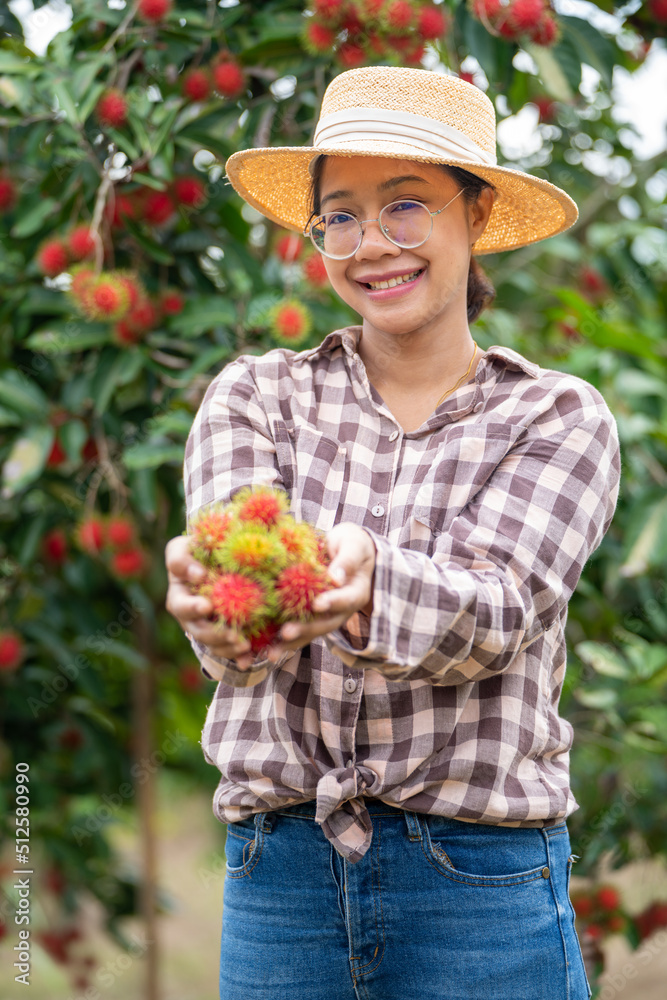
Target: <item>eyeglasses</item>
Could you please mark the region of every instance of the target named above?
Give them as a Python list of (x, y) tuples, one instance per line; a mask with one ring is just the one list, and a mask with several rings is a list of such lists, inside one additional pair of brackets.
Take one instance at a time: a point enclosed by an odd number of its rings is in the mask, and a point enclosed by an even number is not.
[(362, 243), (364, 233), (363, 226), (370, 222), (378, 222), (383, 234), (390, 242), (402, 248), (415, 248), (426, 242), (432, 233), (433, 218), (445, 210), (466, 189), (462, 188), (443, 208), (431, 213), (423, 203), (406, 199), (397, 200), (383, 207), (377, 219), (359, 220), (348, 212), (335, 211), (312, 217), (305, 226), (303, 236), (309, 236), (316, 249), (325, 256), (332, 259), (341, 260), (351, 257), (358, 251)]

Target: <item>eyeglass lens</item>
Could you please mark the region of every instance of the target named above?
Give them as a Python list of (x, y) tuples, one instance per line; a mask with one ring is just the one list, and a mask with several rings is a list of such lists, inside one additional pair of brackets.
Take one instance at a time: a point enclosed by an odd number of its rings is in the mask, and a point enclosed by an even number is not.
[[(385, 236), (397, 245), (408, 248), (419, 246), (428, 239), (432, 226), (431, 212), (422, 203), (404, 200), (386, 205), (380, 213), (378, 221)], [(311, 227), (311, 237), (317, 249), (326, 255), (335, 258), (345, 258), (355, 253), (361, 244), (363, 236), (362, 226), (357, 218), (345, 212), (331, 212), (316, 218)]]

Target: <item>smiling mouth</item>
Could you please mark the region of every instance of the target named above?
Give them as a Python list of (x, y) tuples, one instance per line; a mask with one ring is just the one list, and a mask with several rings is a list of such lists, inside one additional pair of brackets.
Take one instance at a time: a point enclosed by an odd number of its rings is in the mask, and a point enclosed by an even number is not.
[(393, 277), (385, 281), (360, 282), (365, 287), (371, 290), (379, 290), (393, 287), (413, 281), (422, 274), (425, 269), (423, 268), (404, 275)]

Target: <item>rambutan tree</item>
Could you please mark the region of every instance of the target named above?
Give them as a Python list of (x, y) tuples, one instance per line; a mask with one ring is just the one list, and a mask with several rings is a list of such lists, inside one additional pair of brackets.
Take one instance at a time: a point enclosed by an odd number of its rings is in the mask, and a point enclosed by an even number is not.
[[(32, 844), (42, 857), (40, 883), (60, 915), (42, 944), (57, 961), (70, 961), (74, 977), (92, 978), (71, 959), (79, 903), (91, 893), (105, 909), (110, 931), (122, 940), (123, 918), (138, 912), (137, 884), (123, 874), (108, 841), (109, 824), (142, 802), (142, 759), (157, 746), (167, 766), (212, 786), (197, 744), (208, 690), (193, 681), (191, 648), (165, 610), (164, 542), (185, 528), (181, 474), (184, 441), (211, 376), (238, 354), (308, 347), (357, 318), (331, 293), (321, 259), (308, 242), (269, 223), (242, 203), (224, 179), (224, 159), (239, 147), (309, 143), (325, 86), (343, 68), (373, 64), (420, 66), (459, 74), (487, 91), (503, 121), (518, 113), (532, 124), (534, 141), (528, 153), (501, 142), (501, 161), (542, 175), (569, 191), (582, 208), (579, 225), (559, 239), (485, 261), (498, 292), (496, 305), (474, 328), (479, 344), (506, 343), (549, 366), (581, 374), (603, 391), (618, 419), (626, 458), (624, 488), (613, 528), (587, 568), (570, 610), (571, 657), (563, 704), (577, 731), (571, 771), (581, 809), (569, 821), (583, 870), (590, 873), (613, 846), (615, 864), (662, 849), (667, 791), (665, 768), (667, 641), (666, 413), (664, 179), (660, 158), (636, 160), (631, 152), (633, 125), (615, 120), (610, 93), (615, 73), (636, 71), (663, 43), (667, 21), (663, 3), (653, 0), (626, 16), (612, 0), (597, 4), (608, 20), (560, 14), (547, 0), (266, 0), (186, 0), (75, 0), (72, 23), (39, 56), (26, 47), (22, 24), (0, 3), (0, 524), (0, 668), (5, 814), (14, 806), (16, 762), (30, 763)], [(137, 740), (137, 705), (150, 712), (153, 743)]]

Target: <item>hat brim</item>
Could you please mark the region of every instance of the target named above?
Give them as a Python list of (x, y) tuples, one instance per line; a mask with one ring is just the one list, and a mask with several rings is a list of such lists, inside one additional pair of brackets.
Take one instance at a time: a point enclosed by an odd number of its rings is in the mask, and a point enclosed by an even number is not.
[(564, 191), (544, 179), (507, 167), (481, 165), (477, 162), (442, 158), (416, 153), (412, 145), (393, 142), (391, 152), (387, 152), (387, 139), (366, 141), (334, 150), (325, 150), (312, 147), (275, 147), (244, 150), (233, 154), (226, 162), (226, 177), (243, 199), (263, 215), (285, 228), (302, 233), (310, 214), (309, 199), (311, 184), (310, 165), (315, 156), (375, 156), (429, 163), (440, 163), (463, 168), (489, 182), (496, 189), (496, 199), (486, 229), (474, 247), (475, 256), (515, 249), (562, 233), (573, 225), (579, 215), (576, 204)]

